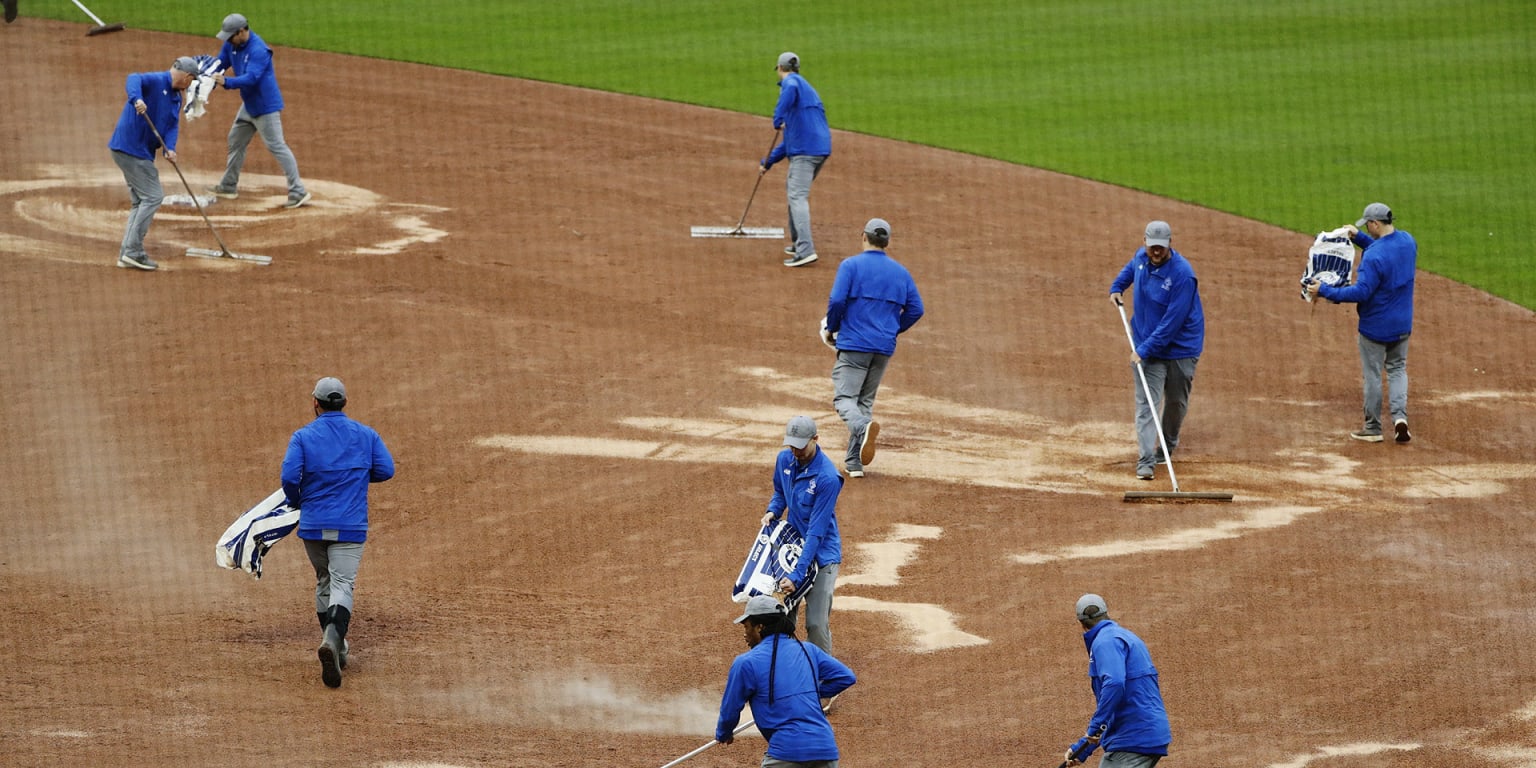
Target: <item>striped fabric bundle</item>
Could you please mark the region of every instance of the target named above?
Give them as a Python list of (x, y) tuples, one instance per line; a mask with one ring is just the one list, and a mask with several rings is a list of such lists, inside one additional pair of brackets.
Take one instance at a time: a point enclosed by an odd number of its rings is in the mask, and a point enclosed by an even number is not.
[(788, 609), (793, 610), (809, 590), (818, 572), (818, 567), (814, 562), (809, 566), (806, 580), (788, 595), (779, 594), (777, 585), (780, 579), (791, 574), (794, 570), (802, 551), (803, 537), (785, 520), (776, 520), (765, 525), (757, 535), (732, 592), (732, 600), (743, 604), (755, 595), (768, 595), (780, 598)]
[(299, 509), (287, 506), (285, 493), (279, 489), (245, 513), (226, 529), (216, 545), (216, 564), (226, 569), (240, 569), (259, 579), (262, 573), (262, 558), (272, 546), (297, 528), (300, 516)]
[(1306, 285), (1314, 280), (1324, 284), (1341, 287), (1351, 284), (1356, 251), (1349, 234), (1349, 228), (1340, 228), (1332, 231), (1319, 233), (1309, 249), (1306, 267), (1300, 281), (1302, 285), (1301, 297), (1308, 301)]

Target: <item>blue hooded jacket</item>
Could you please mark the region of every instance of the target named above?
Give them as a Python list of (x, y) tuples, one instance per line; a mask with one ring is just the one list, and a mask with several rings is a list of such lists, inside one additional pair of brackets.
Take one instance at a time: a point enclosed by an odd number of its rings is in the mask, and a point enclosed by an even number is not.
[(225, 41), (218, 58), (237, 74), (232, 77), (226, 77), (224, 84), (225, 89), (239, 89), (246, 112), (252, 117), (259, 117), (266, 114), (283, 110), (284, 104), (273, 66), (271, 48), (252, 31), (245, 45), (237, 49), (231, 41)]
[(756, 726), (768, 741), (766, 756), (788, 762), (834, 761), (840, 758), (833, 731), (820, 705), (820, 699), (835, 696), (854, 684), (857, 678), (848, 667), (813, 644), (802, 642), (790, 635), (772, 634), (733, 660), (723, 694), (716, 732), (716, 741), (722, 741), (737, 728), (744, 705), (750, 701)]
[(882, 250), (867, 250), (843, 261), (839, 266), (830, 292), (826, 315), (828, 330), (837, 334), (836, 345), (838, 350), (894, 355), (898, 335), (915, 325), (924, 315), (924, 305), (910, 272)]
[(810, 83), (797, 73), (790, 73), (779, 81), (781, 92), (773, 116), (774, 128), (784, 128), (783, 142), (774, 147), (762, 164), (768, 168), (788, 156), (829, 156), (831, 152), (831, 134), (821, 99)]
[(1132, 326), (1136, 354), (1143, 359), (1161, 359), (1172, 360), (1199, 357), (1203, 350), (1204, 330), (1203, 310), (1198, 291), (1198, 282), (1190, 263), (1176, 251), (1171, 250), (1169, 259), (1160, 266), (1152, 266), (1146, 248), (1142, 246), (1122, 269), (1112, 284), (1110, 294), (1121, 293), (1134, 282)]
[(786, 520), (803, 537), (802, 554), (793, 573), (788, 578), (798, 586), (805, 580), (811, 561), (820, 566), (841, 562), (841, 546), (835, 506), (844, 482), (830, 458), (819, 447), (810, 462), (802, 467), (790, 449), (786, 448), (777, 455), (773, 481), (773, 493), (766, 510), (775, 516), (787, 509)]
[[(124, 106), (109, 142), (109, 148), (145, 160), (153, 160), (160, 144), (144, 117), (150, 118), (165, 141), (165, 149), (174, 152), (177, 145), (181, 104), (181, 93), (172, 89), (172, 76), (168, 71), (129, 74), (126, 81), (127, 102)], [(146, 116), (138, 115), (133, 105), (134, 99), (142, 99), (146, 105)]]
[(1089, 655), (1089, 676), (1097, 707), (1089, 723), (1088, 733), (1099, 733), (1101, 726), (1108, 726), (1099, 745), (1107, 752), (1122, 751), (1148, 755), (1166, 755), (1171, 741), (1171, 730), (1160, 691), (1157, 672), (1145, 643), (1132, 632), (1106, 618), (1083, 634)]
[[(290, 505), (300, 508), (299, 538), (357, 542), (365, 542), (368, 526), (368, 485), (391, 479), (396, 471), (392, 457), (375, 430), (348, 417), (341, 411), (327, 411), (292, 435), (281, 469), (281, 483)], [(336, 531), (335, 537), (326, 536), (325, 531)]]
[(1357, 303), (1358, 333), (1380, 344), (1391, 344), (1408, 337), (1412, 330), (1413, 301), (1417, 250), (1416, 242), (1410, 234), (1399, 229), (1381, 238), (1374, 240), (1366, 234), (1357, 234), (1352, 240), (1364, 249), (1354, 284), (1342, 288), (1325, 284), (1319, 286), (1318, 294), (1327, 300), (1343, 303)]

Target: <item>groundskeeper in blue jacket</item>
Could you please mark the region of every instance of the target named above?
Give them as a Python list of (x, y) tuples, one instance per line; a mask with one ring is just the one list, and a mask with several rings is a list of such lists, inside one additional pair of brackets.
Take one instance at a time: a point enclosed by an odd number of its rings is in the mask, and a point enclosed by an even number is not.
[(897, 344), (897, 336), (914, 326), (924, 314), (924, 304), (910, 272), (883, 250), (869, 249), (845, 260), (840, 264), (830, 292), (826, 316), (828, 332), (836, 333), (837, 350), (893, 355)]
[[(730, 744), (744, 706), (750, 702), (755, 725), (767, 740), (766, 758), (793, 763), (808, 763), (839, 760), (839, 753), (834, 733), (820, 702), (835, 696), (856, 683), (856, 677), (850, 668), (812, 643), (802, 642), (791, 634), (770, 630), (771, 635), (749, 634), (750, 650), (736, 657), (731, 666), (722, 699), (715, 737), (718, 742)], [(754, 603), (772, 602), (772, 596), (755, 596), (749, 603), (748, 612), (752, 612)]]
[(811, 461), (802, 467), (790, 449), (786, 448), (777, 455), (774, 472), (773, 493), (766, 511), (775, 516), (787, 509), (786, 519), (803, 538), (803, 549), (794, 571), (788, 578), (798, 586), (805, 581), (810, 563), (814, 562), (819, 566), (841, 562), (841, 542), (835, 511), (843, 480), (836, 467), (823, 451), (817, 450)]
[(284, 103), (272, 64), (272, 52), (266, 43), (252, 31), (246, 43), (238, 48), (230, 41), (226, 40), (219, 54), (220, 61), (237, 74), (225, 78), (223, 85), (225, 89), (239, 89), (247, 113), (254, 118), (284, 109)]
[[(1129, 752), (1148, 755), (1166, 755), (1171, 741), (1171, 730), (1159, 688), (1158, 673), (1145, 643), (1133, 633), (1111, 620), (1101, 620), (1083, 634), (1089, 657), (1089, 678), (1098, 705), (1089, 722), (1088, 733), (1104, 733), (1098, 745), (1107, 752)], [(1084, 758), (1093, 751), (1081, 752)]]
[(1204, 331), (1203, 310), (1197, 289), (1198, 285), (1192, 266), (1177, 250), (1172, 250), (1169, 259), (1160, 266), (1153, 266), (1145, 247), (1141, 247), (1117, 276), (1110, 289), (1110, 294), (1119, 294), (1134, 283), (1132, 327), (1136, 354), (1143, 359), (1174, 360), (1199, 357), (1203, 351)]
[(773, 116), (774, 127), (784, 129), (784, 140), (774, 147), (763, 163), (763, 167), (770, 167), (786, 157), (799, 155), (826, 156), (831, 155), (831, 134), (822, 102), (818, 94), (808, 81), (798, 73), (790, 73), (779, 82), (781, 92)]
[(369, 483), (383, 482), (393, 477), (395, 469), (392, 457), (375, 429), (349, 418), (342, 410), (320, 412), (311, 423), (293, 433), (282, 465), (281, 483), (290, 504), (301, 509), (298, 536), (303, 539), (362, 542), (366, 540), (368, 525), (367, 487)]
[(1396, 230), (1377, 240), (1360, 231), (1351, 240), (1364, 250), (1354, 284), (1342, 288), (1325, 284), (1318, 286), (1318, 295), (1335, 302), (1357, 304), (1358, 333), (1380, 344), (1393, 344), (1410, 335), (1412, 330), (1413, 301), (1417, 248), (1415, 240), (1406, 231)]

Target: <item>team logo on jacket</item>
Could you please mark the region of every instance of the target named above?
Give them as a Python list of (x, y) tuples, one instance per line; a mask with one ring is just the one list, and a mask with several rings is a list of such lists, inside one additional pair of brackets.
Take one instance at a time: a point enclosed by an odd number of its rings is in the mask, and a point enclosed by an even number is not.
[(816, 480), (812, 479), (810, 482), (807, 493), (810, 495), (814, 495), (816, 492)]

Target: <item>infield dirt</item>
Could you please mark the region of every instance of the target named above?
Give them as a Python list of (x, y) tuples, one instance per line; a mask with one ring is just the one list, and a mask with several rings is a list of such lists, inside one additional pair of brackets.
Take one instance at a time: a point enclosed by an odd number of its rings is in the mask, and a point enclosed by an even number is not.
[[(838, 259), (855, 252), (868, 217), (893, 222), (892, 254), (914, 272), (930, 314), (903, 339), (876, 407), (884, 429), (870, 476), (847, 485), (839, 511), (846, 556), (833, 621), (837, 652), (861, 677), (832, 715), (846, 766), (1056, 764), (1093, 710), (1073, 601), (1091, 590), (1152, 647), (1174, 726), (1173, 766), (1536, 766), (1536, 517), (1536, 318), (1527, 310), (1421, 271), (1411, 356), (1411, 444), (1356, 444), (1360, 387), (1351, 308), (1301, 303), (1295, 285), (1311, 237), (1147, 194), (965, 155), (841, 132), (811, 199), (821, 262), (786, 270), (778, 242), (690, 239), (690, 224), (735, 221), (769, 126), (767, 118), (419, 66), (281, 49), (285, 128), (315, 202), (289, 212), (271, 155), (254, 146), (240, 196), (208, 210), (231, 248), (274, 256), (270, 268), (182, 258), (185, 247), (213, 245), (193, 208), (164, 208), (149, 235), (158, 274), (113, 268), (128, 201), (106, 148), (127, 76), (213, 47), (214, 40), (136, 31), (86, 39), (81, 26), (24, 19), (0, 31), (0, 352), (0, 473), (7, 503), (0, 513), (0, 762), (13, 765), (658, 766), (708, 741), (728, 663), (743, 648), (728, 593), (769, 495), (769, 474), (787, 416), (814, 415), (827, 448), (841, 452), (845, 435), (830, 408), (830, 356), (815, 334)], [(379, 429), (398, 461), (398, 478), (376, 487), (344, 687), (329, 691), (319, 680), (309, 566), (292, 540), (273, 549), (262, 581), (214, 567), (213, 540), (238, 513), (273, 490), (288, 435), (309, 419), (309, 387), (324, 374), (347, 382), (351, 415)], [(1177, 465), (1182, 489), (1235, 491), (1232, 505), (1123, 505), (1133, 481), (1132, 369), (1107, 287), (1150, 219), (1164, 219), (1199, 274), (1209, 329)], [(214, 183), (237, 96), (222, 91), (180, 135), (180, 163), (194, 185)], [(691, 767), (756, 765), (762, 741), (748, 738), (694, 758)], [(782, 168), (761, 189), (747, 226), (782, 226)], [(1338, 200), (1337, 227), (1369, 200)]]

